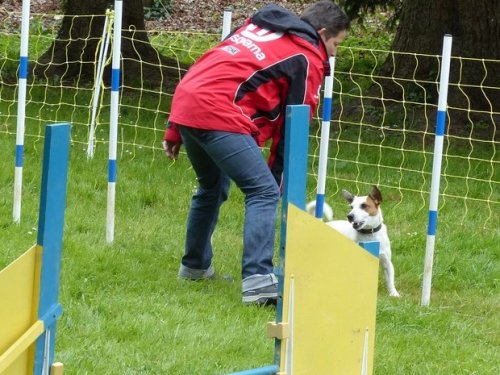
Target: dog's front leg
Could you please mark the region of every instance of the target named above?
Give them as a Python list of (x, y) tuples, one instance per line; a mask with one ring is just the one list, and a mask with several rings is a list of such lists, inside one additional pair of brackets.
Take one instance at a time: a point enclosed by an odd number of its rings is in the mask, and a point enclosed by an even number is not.
[(384, 273), (387, 288), (390, 296), (395, 297), (400, 297), (400, 293), (396, 290), (395, 285), (394, 267), (390, 258), (390, 255), (385, 252), (381, 252), (380, 257), (380, 261), (382, 265)]

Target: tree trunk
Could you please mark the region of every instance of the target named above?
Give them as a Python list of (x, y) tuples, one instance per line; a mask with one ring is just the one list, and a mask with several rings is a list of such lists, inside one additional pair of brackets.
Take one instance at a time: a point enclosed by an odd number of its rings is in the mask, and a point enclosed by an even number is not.
[[(38, 60), (32, 72), (36, 78), (57, 79), (64, 81), (83, 80), (92, 84), (94, 78), (96, 58), (98, 54), (99, 41), (102, 35), (105, 19), (106, 9), (113, 7), (113, 1), (106, 0), (83, 1), (79, 0), (68, 0), (66, 4), (65, 15), (56, 39), (51, 46)], [(178, 62), (160, 55), (151, 45), (145, 30), (143, 0), (124, 0), (123, 7), (121, 51), (122, 57), (122, 84), (135, 87), (154, 87), (163, 86), (169, 88), (175, 87), (181, 77), (183, 64), (178, 69)], [(104, 79), (109, 84), (111, 68), (109, 64), (105, 70)], [(112, 51), (109, 45), (108, 54)]]
[[(427, 103), (437, 104), (438, 92), (435, 84), (421, 82), (438, 82), (440, 71), (439, 66), (444, 34), (453, 35), (452, 56), (448, 97), (449, 115), (459, 122), (473, 123), (483, 121), (491, 124), (493, 119), (492, 112), (500, 112), (500, 62), (486, 59), (500, 60), (500, 1), (496, 0), (477, 1), (473, 0), (437, 0), (433, 1), (421, 0), (406, 0), (403, 4), (401, 18), (392, 47), (393, 51), (409, 53), (389, 55), (381, 69), (381, 76), (394, 77), (401, 80), (396, 83), (392, 79), (382, 82), (384, 97), (400, 100), (425, 99)], [(381, 95), (379, 87), (373, 87), (370, 93)], [(419, 82), (420, 86), (411, 81), (415, 79)], [(416, 59), (415, 53), (419, 54)]]

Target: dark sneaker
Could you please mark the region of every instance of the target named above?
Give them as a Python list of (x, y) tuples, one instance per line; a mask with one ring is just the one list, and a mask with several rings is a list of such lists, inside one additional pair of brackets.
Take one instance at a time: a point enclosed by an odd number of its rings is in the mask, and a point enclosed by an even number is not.
[(215, 279), (216, 275), (213, 265), (211, 264), (208, 269), (195, 269), (189, 268), (181, 264), (179, 269), (178, 276), (182, 279), (194, 280)]
[(278, 284), (273, 284), (271, 285), (255, 289), (248, 290), (242, 293), (242, 302), (246, 304), (251, 304), (268, 305), (270, 304), (275, 305), (277, 301), (278, 297)]

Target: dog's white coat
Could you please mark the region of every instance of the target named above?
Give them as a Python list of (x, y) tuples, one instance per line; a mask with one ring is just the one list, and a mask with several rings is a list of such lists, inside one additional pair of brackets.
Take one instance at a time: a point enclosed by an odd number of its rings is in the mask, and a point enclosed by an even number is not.
[[(370, 241), (378, 241), (380, 244), (380, 252), (379, 257), (384, 273), (387, 288), (390, 296), (397, 297), (401, 296), (395, 287), (395, 276), (394, 267), (391, 258), (391, 246), (387, 231), (387, 228), (383, 221), (382, 213), (380, 206), (382, 199), (380, 192), (377, 187), (373, 187), (371, 193), (365, 196), (356, 196), (343, 189), (342, 196), (349, 202), (351, 209), (347, 216), (349, 220), (334, 220), (328, 221), (325, 223), (355, 242)], [(307, 204), (306, 209), (309, 213), (314, 214), (316, 202), (312, 201)], [(359, 230), (365, 231), (377, 228), (381, 224), (380, 230), (372, 233), (364, 233)]]

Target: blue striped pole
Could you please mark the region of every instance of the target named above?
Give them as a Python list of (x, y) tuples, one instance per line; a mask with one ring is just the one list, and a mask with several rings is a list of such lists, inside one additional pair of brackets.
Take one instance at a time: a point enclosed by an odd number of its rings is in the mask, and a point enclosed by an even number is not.
[(431, 292), (432, 273), (435, 244), (435, 238), (437, 223), (437, 216), (439, 193), (443, 146), (445, 130), (449, 76), (451, 56), (452, 39), (452, 35), (445, 35), (443, 43), (440, 84), (439, 89), (438, 111), (437, 115), (433, 165), (431, 187), (427, 239), (424, 267), (423, 283), (421, 303), (423, 307), (429, 305)]
[(22, 7), (21, 45), (20, 50), (19, 78), (18, 83), (18, 97), (17, 120), (16, 139), (15, 162), (14, 192), (13, 203), (13, 222), (19, 223), (21, 218), (22, 185), (24, 146), (26, 94), (28, 71), (28, 54), (29, 32), (30, 0), (23, 0)]
[(119, 106), (120, 70), (121, 33), (122, 21), (122, 8), (123, 4), (122, 0), (115, 0), (114, 5), (114, 24), (113, 41), (112, 64), (111, 94), (110, 117), (109, 148), (108, 179), (107, 211), (106, 226), (106, 239), (108, 243), (112, 243), (114, 239), (115, 205), (117, 166), (116, 160), (117, 150), (118, 118)]
[(324, 96), (323, 103), (322, 118), (321, 133), (319, 157), (318, 176), (315, 213), (315, 217), (322, 218), (325, 199), (325, 192), (327, 168), (328, 152), (331, 116), (333, 83), (334, 77), (335, 57), (330, 57), (330, 74), (325, 79)]
[(42, 175), (37, 244), (42, 250), (42, 267), (40, 275), (40, 286), (38, 312), (38, 318), (44, 322), (45, 332), (37, 339), (35, 349), (34, 374), (49, 374), (49, 367), (52, 363), (54, 358), (54, 351), (56, 324), (56, 320), (62, 314), (62, 309), (58, 301), (59, 281), (64, 221), (67, 181), (67, 174), (70, 144), (70, 126), (67, 122), (62, 124), (54, 124), (46, 126)]

